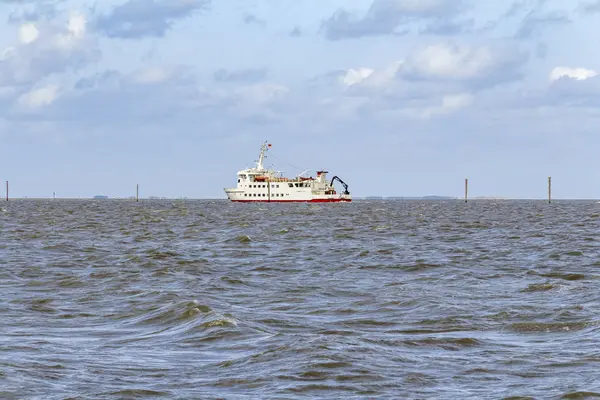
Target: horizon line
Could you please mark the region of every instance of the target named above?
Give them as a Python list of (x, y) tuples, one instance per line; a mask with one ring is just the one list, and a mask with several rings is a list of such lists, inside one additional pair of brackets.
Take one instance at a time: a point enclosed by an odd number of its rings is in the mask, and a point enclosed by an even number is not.
[[(464, 197), (436, 196), (362, 196), (355, 197), (351, 200), (365, 200), (369, 201), (378, 200), (415, 200), (438, 201), (465, 201)], [(99, 201), (114, 200), (124, 200), (136, 202), (136, 197), (109, 197), (103, 198), (85, 197), (81, 196), (77, 197), (34, 197), (25, 196), (21, 197), (9, 197), (9, 201), (12, 200), (95, 200)], [(480, 200), (493, 201), (528, 200), (533, 201), (543, 201), (548, 202), (547, 198), (512, 197), (494, 196), (474, 196), (467, 199), (469, 201)], [(147, 201), (166, 200), (219, 200), (230, 201), (225, 197), (177, 197), (154, 196), (150, 197), (139, 197), (139, 201), (143, 200)], [(551, 201), (570, 200), (596, 200), (600, 201), (600, 198), (576, 198), (554, 197)], [(1, 198), (0, 202), (6, 202), (6, 198)]]

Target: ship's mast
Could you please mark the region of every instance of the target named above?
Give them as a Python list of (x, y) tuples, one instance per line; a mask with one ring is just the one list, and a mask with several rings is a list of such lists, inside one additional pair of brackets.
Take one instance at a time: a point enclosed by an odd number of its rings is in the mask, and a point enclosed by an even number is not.
[(261, 149), (259, 157), (257, 164), (257, 170), (264, 170), (263, 163), (265, 156), (264, 154), (267, 149), (267, 142), (264, 142), (261, 147)]

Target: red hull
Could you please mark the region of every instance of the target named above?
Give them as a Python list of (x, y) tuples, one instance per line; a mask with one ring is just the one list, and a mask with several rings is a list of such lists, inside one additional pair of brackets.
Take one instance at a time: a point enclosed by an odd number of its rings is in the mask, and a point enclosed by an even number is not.
[(351, 199), (314, 199), (310, 200), (254, 200), (231, 200), (232, 202), (251, 203), (270, 203), (268, 202), (275, 203), (330, 203), (347, 202), (351, 202)]

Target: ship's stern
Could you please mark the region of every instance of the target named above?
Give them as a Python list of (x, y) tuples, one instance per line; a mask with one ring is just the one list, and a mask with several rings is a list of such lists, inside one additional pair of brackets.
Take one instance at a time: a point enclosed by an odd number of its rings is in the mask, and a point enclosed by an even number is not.
[(340, 201), (343, 202), (351, 202), (352, 200), (351, 194), (347, 193), (349, 194), (342, 194), (340, 197)]

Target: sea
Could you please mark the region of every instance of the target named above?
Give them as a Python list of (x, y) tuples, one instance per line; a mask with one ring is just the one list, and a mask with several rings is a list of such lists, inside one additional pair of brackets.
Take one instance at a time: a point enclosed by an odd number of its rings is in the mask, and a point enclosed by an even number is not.
[(221, 200), (14, 200), (0, 203), (0, 399), (528, 399), (581, 399), (600, 396), (600, 202), (581, 201), (447, 200), (362, 200), (339, 204), (236, 204)]

